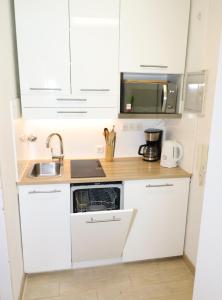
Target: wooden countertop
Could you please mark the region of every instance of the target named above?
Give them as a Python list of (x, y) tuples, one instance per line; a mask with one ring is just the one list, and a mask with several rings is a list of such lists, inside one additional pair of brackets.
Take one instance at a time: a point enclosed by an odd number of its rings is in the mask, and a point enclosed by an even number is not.
[(19, 182), (18, 180), (18, 185), (45, 184), (68, 183), (82, 183), (114, 181), (136, 180), (149, 179), (174, 178), (178, 178), (191, 177), (191, 174), (185, 171), (179, 167), (173, 168), (164, 168), (160, 166), (159, 162), (147, 162), (143, 161), (141, 157), (133, 157), (129, 158), (115, 158), (113, 162), (106, 162), (102, 159), (100, 161), (104, 170), (106, 174), (106, 177), (82, 178), (71, 178), (70, 165), (70, 159), (65, 159), (63, 168), (62, 172), (62, 176), (56, 177), (52, 177), (32, 178), (28, 175), (32, 164), (40, 161), (29, 161), (23, 176)]

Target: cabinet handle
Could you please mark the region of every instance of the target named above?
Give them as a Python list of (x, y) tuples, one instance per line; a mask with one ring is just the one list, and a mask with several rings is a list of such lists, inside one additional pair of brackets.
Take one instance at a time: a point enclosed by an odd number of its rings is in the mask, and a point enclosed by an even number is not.
[(87, 101), (87, 99), (72, 99), (60, 98), (55, 99), (58, 101)]
[(50, 91), (60, 91), (63, 89), (59, 88), (40, 88), (36, 87), (38, 88), (30, 88), (30, 90), (37, 90)]
[(58, 114), (85, 114), (89, 112), (86, 111), (57, 111)]
[(116, 218), (114, 215), (112, 219), (108, 219), (98, 220), (91, 218), (91, 219), (90, 221), (86, 221), (86, 223), (90, 224), (95, 223), (101, 223), (114, 222), (118, 222), (122, 220), (120, 218)]
[(54, 189), (56, 190), (42, 191), (35, 190), (27, 192), (30, 194), (41, 194), (48, 193), (46, 194), (53, 193), (60, 193), (61, 191), (62, 190), (58, 190)]
[(157, 68), (164, 69), (168, 68), (168, 66), (162, 65), (143, 65), (143, 64), (139, 66), (142, 68)]
[(80, 91), (85, 92), (107, 92), (111, 90), (109, 89), (80, 89)]
[(161, 185), (146, 185), (146, 188), (150, 188), (163, 187), (170, 187), (175, 185), (173, 184), (161, 184), (163, 185), (159, 184)]

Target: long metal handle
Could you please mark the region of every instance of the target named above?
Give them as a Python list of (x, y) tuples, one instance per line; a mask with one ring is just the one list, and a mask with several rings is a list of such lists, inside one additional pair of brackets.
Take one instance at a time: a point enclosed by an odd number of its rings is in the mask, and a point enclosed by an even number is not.
[(158, 185), (146, 185), (146, 188), (150, 188), (163, 187), (170, 187), (175, 185), (173, 184), (162, 184)]
[(90, 91), (95, 92), (107, 92), (111, 90), (109, 89), (86, 89), (82, 88), (81, 90), (80, 88), (80, 91), (87, 92), (92, 92)]
[(85, 114), (89, 112), (86, 111), (57, 111), (58, 114)]
[(162, 108), (162, 112), (165, 112), (166, 111), (167, 97), (167, 86), (165, 83), (163, 86), (163, 101)]
[(34, 190), (27, 193), (32, 194), (46, 194), (44, 193), (48, 194), (55, 193), (59, 193), (62, 191), (60, 190), (55, 190), (57, 189), (53, 190), (45, 191)]
[(39, 90), (48, 91), (46, 90), (51, 91), (60, 91), (63, 89), (59, 88), (41, 88), (35, 87), (37, 88), (30, 88), (30, 90)]
[(86, 101), (88, 100), (86, 99), (82, 99), (84, 98), (80, 99), (82, 98), (78, 99), (74, 99), (60, 98), (55, 99), (58, 101), (77, 101), (75, 102), (83, 101), (81, 102)]
[(87, 221), (85, 222), (89, 224), (94, 223), (101, 223), (114, 222), (118, 222), (122, 220), (120, 218), (116, 218), (114, 215), (112, 219), (111, 219), (96, 220), (95, 218), (95, 221), (92, 217), (90, 221)]
[(166, 69), (169, 67), (165, 65), (146, 65), (142, 64), (141, 66), (140, 64), (140, 67), (145, 68), (155, 68)]

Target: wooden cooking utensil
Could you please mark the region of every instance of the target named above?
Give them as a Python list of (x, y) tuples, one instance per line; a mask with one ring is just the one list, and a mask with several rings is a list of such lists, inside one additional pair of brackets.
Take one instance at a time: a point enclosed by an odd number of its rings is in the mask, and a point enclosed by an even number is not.
[(105, 139), (106, 143), (105, 152), (105, 160), (108, 161), (113, 161), (114, 154), (115, 148), (116, 132), (114, 130), (115, 126), (114, 125), (110, 133), (107, 128), (104, 128), (104, 132), (103, 132)]

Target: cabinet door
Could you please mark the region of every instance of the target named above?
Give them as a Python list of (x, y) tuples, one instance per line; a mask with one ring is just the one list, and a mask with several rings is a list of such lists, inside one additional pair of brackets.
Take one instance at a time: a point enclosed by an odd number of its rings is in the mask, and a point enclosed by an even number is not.
[(71, 215), (72, 250), (72, 262), (76, 263), (84, 261), (98, 260), (121, 257), (128, 233), (133, 212), (132, 208), (127, 210), (94, 212), (82, 213), (76, 213)]
[(170, 73), (184, 73), (187, 38), (190, 0), (158, 0), (121, 0), (120, 31), (120, 72)]
[(70, 227), (70, 189), (69, 185), (37, 185), (33, 186), (20, 186), (19, 191), (20, 210), (24, 264), (24, 269), (26, 273), (31, 273), (67, 269), (71, 267), (71, 250)]
[(203, 70), (207, 70), (208, 68), (206, 64), (207, 63), (206, 56), (206, 47), (209, 42), (207, 38), (208, 30), (209, 1), (198, 0), (196, 1), (192, 1), (191, 4), (190, 26), (188, 44), (189, 44), (187, 56), (187, 62), (186, 71), (190, 73), (199, 72)]
[(15, 0), (15, 7), (17, 42), (19, 66), (20, 82), (21, 94), (40, 95), (61, 94), (70, 92), (70, 65), (69, 42), (69, 25), (68, 0)]
[(161, 258), (173, 256), (178, 256), (183, 254), (187, 208), (189, 185), (189, 178), (185, 179), (148, 180), (130, 181), (124, 182), (124, 208), (135, 208), (137, 211), (131, 230), (128, 237), (124, 251), (123, 258), (124, 261), (132, 261), (150, 259)]
[[(103, 101), (107, 101), (104, 95), (119, 94), (119, 75), (118, 71), (119, 43), (119, 0), (70, 0), (70, 12), (71, 34), (71, 62), (72, 60), (71, 73), (72, 91), (73, 95), (81, 97), (84, 95), (92, 95), (98, 97), (102, 96)], [(113, 101), (110, 106), (116, 106), (117, 102)], [(102, 106), (107, 106), (106, 104)]]

